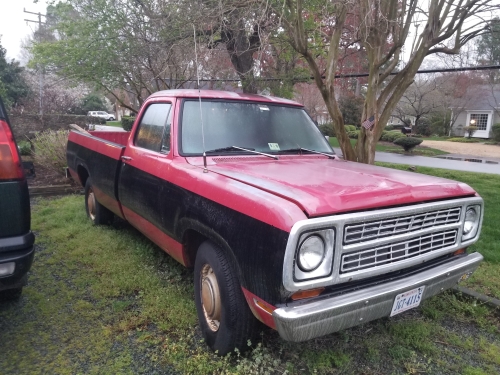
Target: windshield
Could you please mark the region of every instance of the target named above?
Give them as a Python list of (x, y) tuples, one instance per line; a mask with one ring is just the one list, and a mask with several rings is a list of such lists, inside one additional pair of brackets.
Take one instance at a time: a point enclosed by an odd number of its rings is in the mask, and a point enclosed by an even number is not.
[[(216, 150), (220, 152), (245, 153), (245, 151), (233, 149), (219, 150), (232, 146), (236, 146), (266, 153), (277, 154), (293, 150), (300, 153), (298, 149), (303, 148), (326, 153), (333, 153), (329, 144), (303, 109), (276, 105), (270, 105), (266, 103), (230, 102), (202, 100), (201, 105), (203, 117), (203, 129), (205, 141), (205, 151)], [(198, 100), (189, 100), (184, 103), (183, 109), (181, 131), (182, 136), (181, 145), (181, 154), (186, 155), (201, 155), (203, 151), (202, 131), (200, 113), (200, 104)]]

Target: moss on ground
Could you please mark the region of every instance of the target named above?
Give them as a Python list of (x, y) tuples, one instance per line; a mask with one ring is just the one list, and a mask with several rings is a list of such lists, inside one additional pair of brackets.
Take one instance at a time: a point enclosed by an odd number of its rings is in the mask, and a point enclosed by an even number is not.
[[(423, 307), (389, 319), (383, 319), (303, 343), (284, 342), (273, 330), (265, 330), (253, 349), (244, 354), (236, 353), (230, 357), (221, 358), (208, 351), (200, 335), (193, 301), (192, 272), (182, 267), (123, 221), (109, 227), (93, 227), (86, 218), (81, 195), (41, 201), (33, 207), (33, 228), (37, 234), (37, 250), (28, 285), (19, 301), (0, 304), (0, 374), (7, 374), (305, 374), (370, 374), (391, 373), (398, 374), (424, 372), (430, 373), (499, 374), (500, 326), (496, 312), (481, 304), (447, 293), (424, 302)], [(486, 285), (480, 274), (475, 282)]]

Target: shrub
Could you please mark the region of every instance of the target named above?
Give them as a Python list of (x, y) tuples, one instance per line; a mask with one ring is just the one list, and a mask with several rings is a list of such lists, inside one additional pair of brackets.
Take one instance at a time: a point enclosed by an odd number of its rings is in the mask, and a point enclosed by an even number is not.
[(491, 136), (495, 142), (500, 142), (500, 123), (497, 123), (492, 126), (491, 135)]
[[(326, 124), (322, 124), (318, 125), (318, 127), (322, 134), (326, 136), (335, 137), (335, 133), (334, 131), (333, 124), (332, 123), (328, 123)], [(122, 124), (123, 126), (123, 123)]]
[(387, 131), (391, 131), (395, 129), (396, 128), (392, 125), (387, 125), (384, 130)]
[(88, 116), (87, 117), (87, 124), (91, 124), (93, 125), (97, 124), (98, 125), (105, 125), (106, 123), (106, 119), (100, 117)]
[(474, 126), (468, 126), (464, 127), (464, 129), (468, 134), (468, 137), (469, 139), (472, 138), (473, 134), (478, 130), (478, 127)]
[(30, 142), (26, 141), (19, 141), (18, 144), (18, 146), (20, 154), (24, 156), (32, 154), (31, 153), (31, 146)]
[(398, 139), (407, 138), (405, 134), (403, 134), (400, 132), (393, 131), (390, 135), (390, 141), (394, 142), (394, 141)]
[(423, 140), (421, 139), (410, 137), (404, 137), (402, 138), (396, 139), (393, 143), (402, 147), (403, 147), (406, 152), (410, 151), (411, 150), (418, 145), (422, 143)]
[(123, 116), (121, 120), (121, 124), (123, 129), (127, 131), (130, 131), (132, 128), (133, 124), (135, 120), (135, 117), (131, 117)]
[(66, 147), (69, 131), (55, 131), (49, 130), (43, 132), (37, 133), (33, 141), (34, 149), (33, 155), (35, 163), (52, 170), (62, 175), (66, 175), (64, 169), (67, 165), (66, 156)]
[(379, 139), (380, 140), (382, 140), (382, 142), (387, 135), (388, 131), (384, 130), (383, 130)]
[(401, 138), (405, 138), (406, 136), (399, 131), (389, 131), (385, 132), (384, 130), (380, 139), (380, 140), (388, 142), (393, 142), (397, 139)]
[(355, 126), (353, 125), (344, 125), (346, 131), (348, 132), (355, 131), (357, 130)]
[(354, 139), (358, 139), (359, 135), (359, 131), (357, 130), (353, 131), (348, 131), (347, 134), (349, 138)]

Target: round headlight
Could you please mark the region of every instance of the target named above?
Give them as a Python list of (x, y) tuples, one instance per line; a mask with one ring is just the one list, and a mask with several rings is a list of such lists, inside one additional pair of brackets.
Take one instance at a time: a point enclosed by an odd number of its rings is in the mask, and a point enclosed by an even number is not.
[(463, 234), (466, 235), (470, 233), (474, 228), (476, 225), (478, 221), (478, 214), (475, 208), (471, 207), (467, 209), (463, 228)]
[(297, 259), (298, 265), (301, 270), (305, 272), (309, 272), (314, 270), (319, 267), (323, 260), (325, 253), (325, 246), (324, 242), (322, 238), (316, 235), (312, 235), (305, 240), (300, 247)]

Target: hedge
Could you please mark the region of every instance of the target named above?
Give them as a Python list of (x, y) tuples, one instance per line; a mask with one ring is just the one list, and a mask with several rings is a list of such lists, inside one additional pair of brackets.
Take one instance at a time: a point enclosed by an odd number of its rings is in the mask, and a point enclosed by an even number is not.
[(450, 138), (447, 140), (453, 142), (468, 143), (476, 143), (479, 141), (474, 138), (463, 138), (457, 137), (455, 138)]
[(347, 131), (347, 134), (349, 138), (354, 139), (358, 139), (359, 135), (359, 131), (357, 130), (353, 130), (355, 131)]
[(106, 123), (106, 119), (104, 118), (92, 116), (87, 116), (86, 122), (88, 123), (86, 124), (90, 124), (95, 125), (93, 124), (100, 125), (105, 125)]
[(392, 142), (400, 138), (406, 138), (406, 135), (403, 134), (399, 131), (383, 131), (380, 139), (381, 141)]
[(357, 130), (355, 126), (353, 125), (344, 125), (346, 132), (356, 131)]
[(411, 150), (416, 146), (422, 143), (423, 140), (421, 139), (410, 137), (405, 137), (397, 139), (393, 142), (393, 143), (400, 146), (404, 148), (405, 152), (406, 150), (407, 152)]
[(123, 116), (121, 120), (121, 124), (123, 129), (126, 131), (130, 131), (132, 128), (133, 124), (135, 120), (135, 117), (131, 117)]

